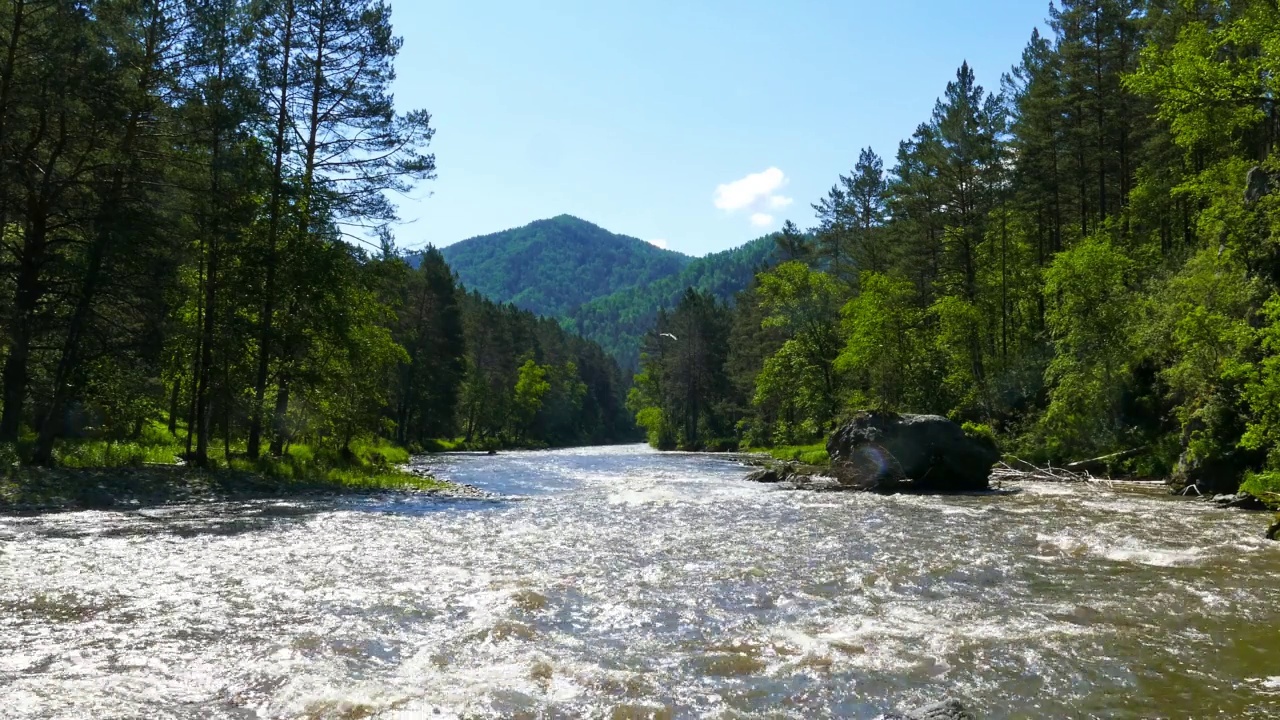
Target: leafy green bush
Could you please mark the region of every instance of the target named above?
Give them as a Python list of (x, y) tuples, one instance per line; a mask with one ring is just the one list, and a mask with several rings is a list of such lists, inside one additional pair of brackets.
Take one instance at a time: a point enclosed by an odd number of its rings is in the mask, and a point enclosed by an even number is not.
[(962, 429), (966, 436), (975, 439), (988, 441), (993, 445), (997, 444), (994, 430), (989, 425), (980, 423), (968, 422), (962, 423)]
[(1240, 487), (1240, 491), (1269, 502), (1280, 502), (1280, 471), (1265, 471), (1258, 473), (1249, 473)]

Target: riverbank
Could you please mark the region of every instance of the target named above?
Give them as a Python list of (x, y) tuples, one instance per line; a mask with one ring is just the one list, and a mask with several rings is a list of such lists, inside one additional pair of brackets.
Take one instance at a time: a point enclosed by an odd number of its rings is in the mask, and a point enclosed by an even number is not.
[[(836, 490), (847, 489), (830, 477), (830, 460), (825, 443), (801, 446), (782, 446), (747, 449), (743, 451), (743, 464), (756, 469), (746, 477), (750, 481), (769, 484), (785, 484), (799, 490)], [(1237, 493), (1228, 495), (1187, 495), (1168, 481), (1164, 481), (1174, 495), (1183, 495), (1186, 499), (1209, 503), (1225, 509), (1278, 512), (1280, 508), (1280, 474), (1250, 474), (1242, 484)], [(1274, 523), (1267, 532), (1267, 538), (1280, 541), (1280, 514), (1276, 514)], [(1062, 482), (1072, 482), (1078, 475), (1071, 473), (1060, 474)], [(1026, 473), (1025, 481), (1038, 482), (1036, 473)], [(1107, 478), (1106, 482), (1125, 482), (1125, 478)], [(1009, 462), (1016, 462), (1014, 458), (1005, 458)], [(1082, 481), (1089, 476), (1079, 475)]]
[(58, 445), (53, 468), (23, 464), (22, 447), (0, 446), (0, 459), (5, 470), (0, 475), (0, 513), (57, 511), (71, 509), (155, 506), (176, 503), (393, 492), (440, 494), (466, 494), (466, 490), (425, 475), (408, 466), (412, 455), (406, 449), (381, 441), (351, 443), (345, 451), (302, 444), (289, 445), (281, 456), (251, 460), (242, 454), (211, 456), (209, 468), (192, 467), (180, 459), (185, 446), (175, 437), (154, 429), (132, 442), (113, 442), (98, 440), (67, 441)]
[(464, 491), (453, 484), (398, 469), (372, 474), (353, 472), (334, 472), (321, 476), (288, 477), (231, 468), (207, 470), (177, 465), (158, 465), (139, 467), (66, 468), (20, 467), (0, 479), (0, 513), (45, 512), (63, 510), (144, 507), (179, 503), (396, 492), (423, 494), (455, 494)]

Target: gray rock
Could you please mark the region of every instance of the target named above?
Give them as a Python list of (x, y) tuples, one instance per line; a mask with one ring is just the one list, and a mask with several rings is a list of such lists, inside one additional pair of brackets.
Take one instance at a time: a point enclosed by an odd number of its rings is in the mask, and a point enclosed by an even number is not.
[(795, 463), (773, 460), (766, 460), (758, 465), (763, 468), (747, 476), (748, 481), (763, 483), (782, 483), (795, 477), (799, 470)]
[(966, 709), (958, 700), (949, 699), (944, 701), (910, 711), (905, 714), (892, 714), (882, 716), (882, 720), (976, 720), (975, 716)]
[(1246, 182), (1245, 201), (1247, 205), (1251, 205), (1270, 193), (1271, 187), (1271, 178), (1268, 172), (1259, 166), (1255, 166), (1248, 171), (1246, 178)]
[(770, 468), (756, 471), (747, 476), (747, 480), (752, 482), (772, 484), (784, 482), (785, 478), (777, 470)]
[(868, 411), (859, 413), (830, 438), (826, 447), (831, 460), (831, 474), (843, 484), (857, 489), (880, 492), (960, 492), (988, 490), (991, 468), (1001, 459), (997, 449), (988, 441), (967, 436), (959, 425), (943, 417), (926, 415), (900, 415), (888, 412)]
[(1222, 494), (1214, 496), (1210, 501), (1223, 508), (1250, 510), (1267, 510), (1266, 504), (1259, 499), (1246, 493), (1240, 493), (1238, 494)]

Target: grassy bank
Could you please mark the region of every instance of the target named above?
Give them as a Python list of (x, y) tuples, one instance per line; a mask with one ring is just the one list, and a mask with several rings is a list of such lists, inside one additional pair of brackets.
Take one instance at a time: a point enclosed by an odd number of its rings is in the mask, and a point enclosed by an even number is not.
[(0, 510), (92, 507), (262, 497), (402, 491), (439, 491), (452, 486), (408, 471), (403, 467), (410, 457), (408, 450), (383, 441), (354, 442), (345, 450), (294, 443), (280, 456), (251, 460), (235, 446), (229, 455), (223, 447), (210, 457), (210, 467), (202, 469), (187, 466), (180, 460), (187, 446), (180, 432), (177, 438), (161, 426), (150, 426), (131, 441), (71, 440), (60, 442), (54, 452), (54, 467), (36, 467), (23, 464), (28, 448), (25, 443), (0, 445)]
[(415, 452), (437, 453), (448, 452), (481, 452), (511, 450), (540, 450), (549, 448), (546, 444), (534, 443), (520, 443), (496, 440), (492, 438), (480, 440), (467, 440), (463, 438), (439, 438), (429, 440), (420, 446), (412, 447)]
[(795, 461), (807, 465), (823, 466), (828, 464), (829, 458), (825, 443), (817, 443), (810, 445), (801, 445), (779, 446), (763, 448), (748, 448), (744, 452), (767, 454), (778, 460), (785, 461)]

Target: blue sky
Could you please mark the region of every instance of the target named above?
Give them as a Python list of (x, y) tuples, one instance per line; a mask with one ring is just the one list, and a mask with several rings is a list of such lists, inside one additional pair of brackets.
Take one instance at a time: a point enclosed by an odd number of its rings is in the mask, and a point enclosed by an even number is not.
[(1048, 1), (996, 0), (914, 2), (710, 0), (627, 2), (611, 0), (393, 0), (393, 21), (406, 43), (398, 61), (397, 104), (401, 109), (424, 108), (432, 112), (439, 177), (400, 204), (405, 223), (396, 232), (401, 247), (440, 246), (564, 213), (695, 256), (733, 247), (778, 228), (788, 218), (807, 228), (813, 223), (811, 206), (856, 160), (860, 147), (872, 146), (890, 165), (898, 143), (925, 119), (961, 61), (969, 60), (986, 88), (998, 90), (1000, 76), (1017, 61), (1033, 29), (1047, 16)]

